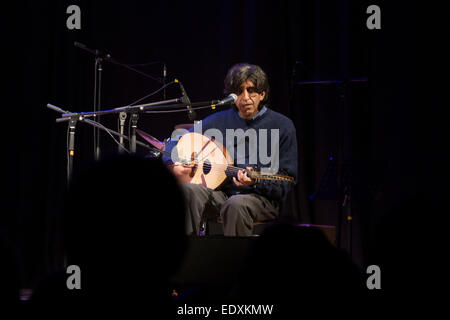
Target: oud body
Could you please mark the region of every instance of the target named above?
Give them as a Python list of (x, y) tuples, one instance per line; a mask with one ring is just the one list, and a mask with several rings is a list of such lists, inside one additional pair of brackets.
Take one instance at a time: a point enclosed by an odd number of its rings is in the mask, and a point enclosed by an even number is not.
[(228, 177), (232, 177), (236, 175), (239, 170), (243, 170), (247, 172), (247, 176), (253, 179), (258, 179), (284, 181), (293, 182), (293, 178), (288, 176), (276, 174), (268, 174), (247, 170), (233, 166), (233, 161), (226, 148), (218, 141), (212, 138), (193, 132), (189, 132), (182, 136), (179, 140), (176, 147), (178, 152), (178, 158), (182, 160), (176, 164), (192, 167), (191, 173), (186, 178), (185, 182), (196, 184), (212, 189), (217, 189), (226, 182)]

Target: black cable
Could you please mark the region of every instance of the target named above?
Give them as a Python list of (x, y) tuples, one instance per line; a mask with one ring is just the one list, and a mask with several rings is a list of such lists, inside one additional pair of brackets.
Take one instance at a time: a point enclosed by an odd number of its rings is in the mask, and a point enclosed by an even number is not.
[(168, 86), (176, 82), (172, 81), (169, 83), (164, 85), (155, 91), (135, 101), (129, 104), (128, 106), (131, 106), (151, 96), (159, 92)]
[(100, 123), (96, 121), (88, 119), (84, 119), (82, 120), (88, 123), (94, 123), (100, 126), (111, 136), (114, 141), (115, 142), (123, 149), (128, 153), (130, 153), (130, 151), (124, 147), (124, 146), (120, 144), (120, 142), (116, 140), (110, 131), (110, 129), (109, 129)]

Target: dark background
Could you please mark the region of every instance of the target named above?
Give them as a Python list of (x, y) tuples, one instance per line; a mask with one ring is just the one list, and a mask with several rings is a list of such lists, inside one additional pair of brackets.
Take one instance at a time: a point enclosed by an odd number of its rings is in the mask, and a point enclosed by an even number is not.
[[(4, 61), (7, 79), (4, 120), (4, 197), (0, 228), (16, 249), (24, 287), (30, 287), (42, 274), (62, 265), (61, 213), (66, 182), (66, 123), (54, 123), (59, 114), (46, 108), (47, 102), (73, 112), (92, 111), (94, 83), (94, 56), (73, 46), (75, 40), (91, 48), (105, 50), (115, 59), (126, 64), (149, 64), (137, 68), (156, 77), (162, 77), (162, 64), (153, 62), (166, 62), (169, 77), (180, 78), (192, 102), (222, 98), (225, 73), (234, 63), (247, 62), (260, 65), (268, 74), (271, 86), (271, 108), (293, 119), (296, 128), (299, 150), (299, 177), (297, 186), (287, 205), (288, 214), (300, 222), (340, 226), (339, 241), (342, 248), (347, 249), (347, 228), (344, 215), (339, 214), (335, 183), (325, 184), (325, 192), (313, 201), (309, 197), (317, 191), (332, 157), (346, 168), (345, 174), (352, 187), (353, 237), (353, 258), (363, 269), (370, 264), (384, 265), (393, 274), (402, 269), (404, 247), (415, 248), (423, 221), (430, 218), (428, 190), (438, 191), (437, 162), (442, 147), (441, 118), (437, 113), (445, 104), (438, 97), (440, 83), (435, 75), (444, 72), (438, 59), (444, 56), (442, 47), (449, 35), (444, 36), (442, 8), (379, 1), (372, 3), (358, 1), (281, 1), (124, 1), (120, 2), (84, 1), (59, 1), (19, 2), (5, 10), (3, 51), (8, 54)], [(113, 64), (104, 61), (101, 109), (108, 109), (129, 104), (159, 88), (161, 84)], [(168, 137), (176, 124), (190, 122), (185, 113), (140, 116), (138, 127), (161, 140)], [(77, 126), (75, 168), (80, 170), (93, 159), (93, 129), (80, 122)], [(368, 30), (366, 9), (371, 3), (381, 7), (381, 30)], [(81, 9), (81, 30), (68, 30), (66, 7), (76, 3)], [(102, 134), (102, 155), (116, 153), (116, 146), (106, 134)], [(337, 84), (300, 84), (312, 80), (343, 80), (344, 86)], [(103, 116), (101, 122), (113, 129), (117, 128), (116, 116)], [(166, 89), (167, 99), (182, 96), (177, 86)], [(198, 111), (198, 120), (209, 115), (213, 110)], [(348, 79), (367, 77), (368, 82), (346, 82)], [(160, 92), (144, 102), (163, 100)], [(122, 201), (119, 191), (107, 201)]]

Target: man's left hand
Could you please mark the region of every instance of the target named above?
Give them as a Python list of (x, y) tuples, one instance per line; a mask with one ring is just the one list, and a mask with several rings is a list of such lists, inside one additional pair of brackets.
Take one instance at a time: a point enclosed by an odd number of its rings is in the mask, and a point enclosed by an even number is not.
[[(233, 178), (233, 182), (238, 186), (249, 186), (254, 184), (258, 181), (256, 179), (252, 179), (247, 176), (247, 172), (244, 170), (239, 170), (237, 174), (238, 178), (237, 180), (234, 176)], [(246, 167), (246, 168), (248, 171), (252, 171), (254, 169), (250, 167)]]

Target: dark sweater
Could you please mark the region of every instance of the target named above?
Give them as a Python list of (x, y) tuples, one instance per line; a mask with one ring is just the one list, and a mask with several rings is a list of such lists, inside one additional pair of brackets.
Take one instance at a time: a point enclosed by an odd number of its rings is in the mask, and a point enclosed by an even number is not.
[[(209, 116), (202, 121), (202, 135), (209, 129), (216, 129), (221, 132), (224, 141), (220, 141), (220, 137), (216, 137), (212, 131), (206, 132), (206, 136), (213, 136), (225, 146), (229, 152), (233, 153), (233, 158), (234, 166), (245, 168), (246, 167), (255, 167), (259, 171), (263, 168), (270, 168), (275, 169), (276, 173), (292, 176), (297, 180), (297, 151), (296, 130), (291, 120), (283, 115), (268, 108), (261, 112), (252, 119), (248, 120), (242, 118), (237, 111), (231, 109), (213, 114)], [(269, 199), (281, 202), (283, 201), (287, 193), (292, 188), (292, 183), (286, 182), (264, 180), (260, 180), (255, 185), (247, 187), (238, 187), (231, 181), (220, 189), (229, 195), (252, 193), (256, 193), (264, 196)], [(273, 133), (270, 129), (278, 129), (279, 138), (277, 143), (275, 134), (274, 150), (279, 149), (279, 158), (277, 164), (276, 157), (268, 161), (269, 157), (273, 157), (271, 137)], [(233, 130), (241, 129), (246, 132), (254, 138), (247, 138), (242, 134), (235, 134), (241, 138), (232, 136), (230, 129)], [(176, 145), (177, 141), (172, 141), (166, 146), (166, 150), (170, 153), (172, 148)], [(263, 137), (267, 137), (267, 149), (263, 144), (263, 149), (259, 150)], [(230, 138), (233, 137), (233, 141), (227, 141), (227, 129)], [(164, 156), (163, 161), (171, 161), (168, 157)], [(241, 152), (245, 146), (245, 153)]]

